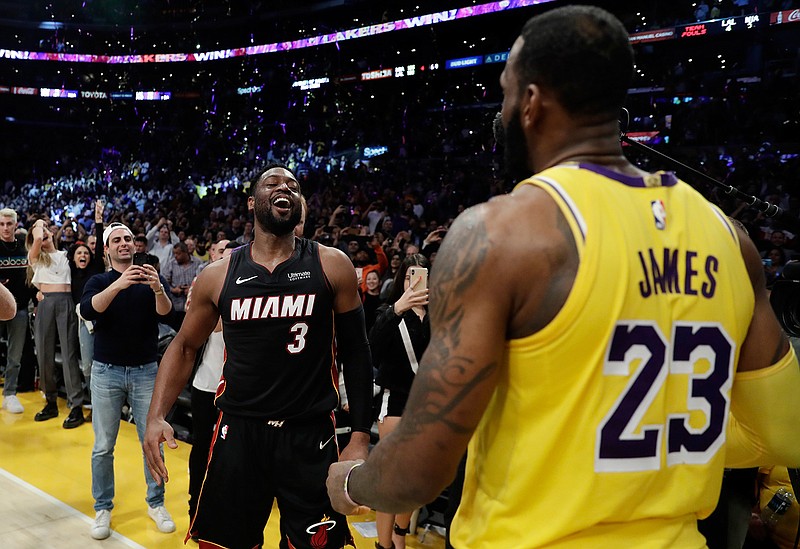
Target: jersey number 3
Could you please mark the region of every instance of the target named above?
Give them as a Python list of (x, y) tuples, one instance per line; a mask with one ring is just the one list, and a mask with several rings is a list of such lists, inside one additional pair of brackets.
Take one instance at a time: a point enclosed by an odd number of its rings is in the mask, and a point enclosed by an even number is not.
[[(628, 384), (598, 427), (596, 436), (595, 467), (596, 472), (626, 472), (656, 470), (662, 466), (663, 437), (666, 432), (666, 465), (707, 463), (724, 444), (733, 371), (734, 344), (722, 327), (715, 323), (676, 323), (673, 327), (670, 341), (666, 340), (658, 326), (649, 322), (621, 322), (616, 325), (604, 365), (604, 375), (630, 377)], [(685, 407), (681, 403), (682, 412), (664, 414), (664, 424), (643, 424), (643, 418), (653, 405), (669, 375), (689, 375)], [(691, 426), (689, 420), (690, 412), (699, 412), (705, 419), (702, 426)], [(695, 373), (695, 366), (704, 359), (709, 366), (701, 373)], [(665, 407), (665, 395), (661, 395), (655, 406)], [(672, 396), (667, 402), (676, 407), (679, 402)], [(636, 360), (639, 364), (634, 372), (629, 371)]]
[(308, 331), (308, 325), (304, 322), (300, 322), (295, 324), (291, 327), (290, 331), (294, 336), (294, 340), (286, 347), (288, 352), (292, 354), (300, 353), (306, 347), (306, 335)]

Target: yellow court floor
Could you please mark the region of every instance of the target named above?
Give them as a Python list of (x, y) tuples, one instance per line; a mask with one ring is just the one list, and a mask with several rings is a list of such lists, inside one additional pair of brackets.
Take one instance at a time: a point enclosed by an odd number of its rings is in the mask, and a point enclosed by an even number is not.
[[(71, 430), (64, 430), (61, 425), (68, 412), (63, 400), (59, 399), (60, 417), (37, 424), (32, 418), (45, 404), (40, 392), (30, 392), (17, 395), (25, 408), (24, 414), (16, 415), (0, 410), (0, 517), (0, 546), (11, 549), (48, 548), (70, 549), (134, 547), (161, 549), (184, 547), (183, 539), (188, 527), (187, 501), (189, 444), (180, 442), (177, 450), (166, 450), (166, 459), (170, 474), (165, 504), (177, 524), (177, 532), (170, 534), (160, 533), (146, 514), (145, 489), (142, 455), (134, 425), (122, 422), (115, 453), (116, 496), (111, 525), (114, 533), (108, 540), (96, 541), (89, 536), (89, 529), (94, 517), (90, 466), (93, 432), (89, 423)], [(431, 531), (421, 543), (415, 536), (407, 536), (407, 547), (412, 549), (427, 548), (440, 549), (445, 546), (442, 537)], [(265, 548), (278, 547), (278, 510), (276, 506), (265, 530)], [(353, 528), (358, 549), (374, 548), (375, 538), (364, 538)], [(350, 523), (375, 521), (373, 513), (352, 519)], [(185, 547), (191, 549), (197, 545), (190, 541)]]

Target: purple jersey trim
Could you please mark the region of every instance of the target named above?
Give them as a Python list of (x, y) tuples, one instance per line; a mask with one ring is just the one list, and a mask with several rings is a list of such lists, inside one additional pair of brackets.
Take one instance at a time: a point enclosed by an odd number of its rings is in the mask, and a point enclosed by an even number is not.
[(728, 231), (735, 242), (739, 242), (731, 225), (724, 216), (724, 215), (720, 213), (716, 208), (712, 208), (713, 213), (714, 213), (723, 225)]
[[(630, 176), (624, 175), (599, 165), (590, 163), (579, 163), (579, 168), (588, 170), (603, 176), (614, 180), (631, 187), (639, 187), (643, 188), (647, 187), (642, 177)], [(661, 187), (667, 187), (676, 185), (678, 180), (673, 172), (657, 172), (653, 175), (659, 175), (661, 178)]]

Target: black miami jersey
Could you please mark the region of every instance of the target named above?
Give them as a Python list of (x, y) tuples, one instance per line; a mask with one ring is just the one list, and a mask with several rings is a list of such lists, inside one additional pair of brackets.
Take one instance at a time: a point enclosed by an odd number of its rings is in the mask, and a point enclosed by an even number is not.
[(226, 356), (215, 404), (223, 411), (228, 413), (277, 421), (307, 418), (329, 414), (338, 403), (337, 376), (334, 358), (333, 292), (322, 268), (318, 243), (296, 238), (294, 254), (271, 272), (252, 259), (252, 244), (238, 249), (231, 254), (229, 266), (218, 302), (226, 345)]

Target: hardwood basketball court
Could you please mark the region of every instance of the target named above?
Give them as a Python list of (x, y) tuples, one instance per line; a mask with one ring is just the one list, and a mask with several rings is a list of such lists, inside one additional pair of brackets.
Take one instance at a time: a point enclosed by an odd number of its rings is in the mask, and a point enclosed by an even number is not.
[[(63, 399), (59, 399), (60, 414), (57, 418), (37, 424), (32, 418), (45, 404), (40, 392), (17, 394), (26, 411), (18, 415), (0, 411), (0, 514), (0, 546), (11, 549), (83, 549), (94, 547), (109, 549), (126, 548), (168, 549), (198, 546), (192, 541), (184, 546), (183, 539), (188, 528), (188, 460), (190, 445), (181, 441), (177, 450), (166, 449), (166, 461), (170, 471), (170, 481), (167, 485), (165, 504), (176, 523), (177, 531), (171, 534), (161, 534), (147, 515), (142, 453), (133, 424), (122, 423), (115, 451), (116, 496), (112, 513), (112, 537), (98, 542), (90, 537), (89, 530), (94, 518), (90, 462), (94, 435), (90, 422), (71, 430), (62, 429), (62, 423), (68, 412)], [(421, 544), (416, 535), (407, 537), (407, 548), (444, 548), (443, 537), (430, 531)], [(275, 506), (265, 533), (265, 548), (278, 547), (278, 510)], [(358, 549), (372, 549), (377, 539), (363, 537), (352, 527)], [(374, 513), (355, 518), (351, 522), (374, 522)]]

